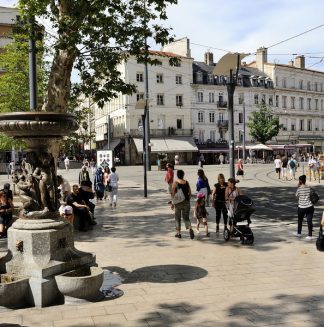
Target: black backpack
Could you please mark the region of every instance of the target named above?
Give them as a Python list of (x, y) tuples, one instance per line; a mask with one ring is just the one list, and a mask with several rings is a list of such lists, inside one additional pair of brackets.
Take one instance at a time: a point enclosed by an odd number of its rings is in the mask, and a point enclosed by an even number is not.
[(290, 168), (293, 169), (297, 166), (296, 165), (294, 161), (295, 160), (291, 160), (289, 163)]
[(317, 250), (323, 252), (324, 250), (324, 238), (322, 226), (320, 228), (319, 235), (316, 241), (316, 246)]
[(314, 189), (310, 188), (310, 201), (311, 201), (313, 205), (317, 203), (319, 201), (319, 197), (317, 193), (316, 193)]

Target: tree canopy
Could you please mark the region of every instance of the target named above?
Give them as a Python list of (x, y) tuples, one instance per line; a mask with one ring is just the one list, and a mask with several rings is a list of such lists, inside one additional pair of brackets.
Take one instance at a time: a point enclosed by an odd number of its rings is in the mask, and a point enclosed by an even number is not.
[(135, 91), (135, 86), (124, 82), (118, 68), (118, 64), (131, 55), (136, 57), (139, 62), (150, 61), (148, 54), (149, 48), (146, 42), (147, 38), (153, 39), (156, 43), (164, 45), (172, 40), (169, 34), (170, 30), (162, 26), (161, 22), (167, 18), (166, 9), (168, 4), (176, 4), (178, 0), (58, 0), (20, 0), (19, 5), (25, 18), (33, 16), (49, 19), (53, 27), (57, 32), (57, 37), (53, 45), (54, 54), (44, 103), (43, 110), (48, 111), (66, 112), (71, 90), (71, 73), (74, 66), (80, 73), (81, 81), (79, 88), (79, 92), (91, 97), (101, 108), (105, 102), (116, 96), (119, 92), (130, 94)]
[(250, 135), (258, 142), (264, 144), (268, 141), (272, 139), (273, 137), (277, 136), (282, 126), (279, 122), (279, 117), (273, 115), (272, 111), (265, 104), (261, 104), (258, 111), (252, 112), (247, 125), (250, 131)]

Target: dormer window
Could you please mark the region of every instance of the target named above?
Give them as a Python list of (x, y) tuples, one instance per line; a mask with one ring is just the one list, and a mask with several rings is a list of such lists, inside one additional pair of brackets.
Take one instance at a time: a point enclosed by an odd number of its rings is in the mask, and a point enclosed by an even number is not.
[(208, 84), (214, 84), (214, 76), (212, 74), (208, 74)]
[(198, 82), (202, 82), (203, 80), (203, 73), (200, 71), (199, 70), (196, 74), (197, 83)]

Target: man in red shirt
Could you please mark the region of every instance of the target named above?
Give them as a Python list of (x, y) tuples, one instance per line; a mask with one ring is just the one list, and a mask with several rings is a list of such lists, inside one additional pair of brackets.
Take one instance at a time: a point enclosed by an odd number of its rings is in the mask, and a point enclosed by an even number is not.
[[(174, 178), (174, 176), (173, 165), (169, 163), (166, 165), (167, 171), (165, 177), (165, 181), (168, 185), (168, 192), (170, 195), (171, 197), (172, 186)], [(171, 199), (168, 203), (169, 204), (173, 203), (172, 202)]]

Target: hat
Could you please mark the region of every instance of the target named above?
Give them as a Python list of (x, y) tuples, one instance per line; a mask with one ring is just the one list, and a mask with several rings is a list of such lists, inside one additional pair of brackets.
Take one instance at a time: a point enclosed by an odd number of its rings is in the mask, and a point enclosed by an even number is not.
[(203, 193), (198, 193), (197, 195), (197, 199), (200, 199), (205, 198), (205, 194)]
[(70, 206), (68, 205), (64, 207), (64, 214), (67, 215), (73, 214), (73, 208)]

